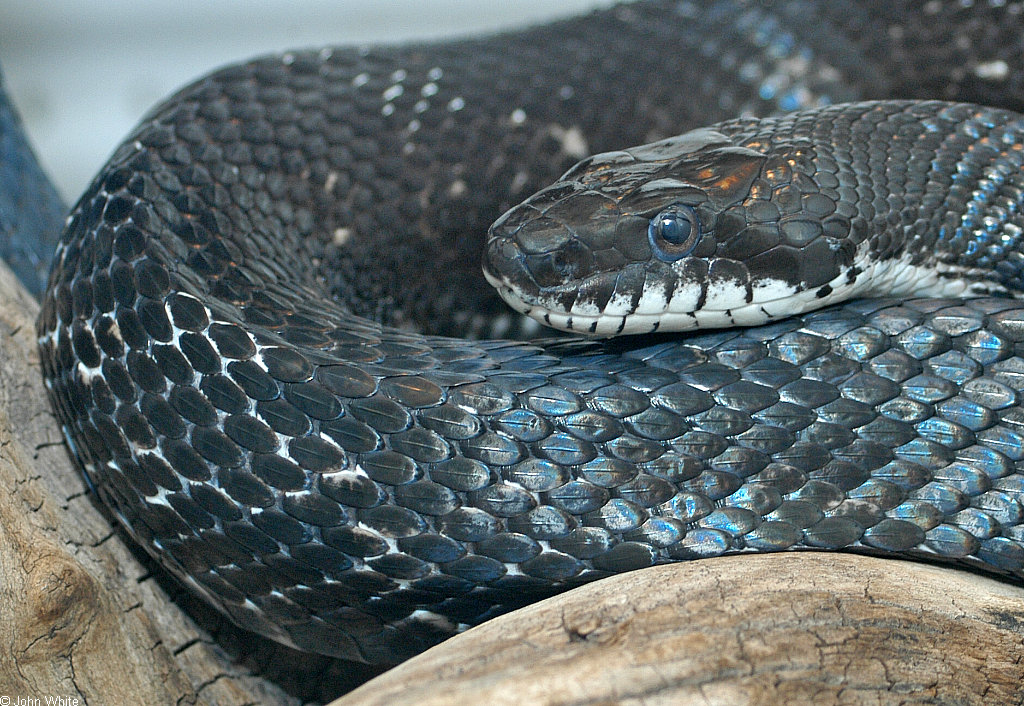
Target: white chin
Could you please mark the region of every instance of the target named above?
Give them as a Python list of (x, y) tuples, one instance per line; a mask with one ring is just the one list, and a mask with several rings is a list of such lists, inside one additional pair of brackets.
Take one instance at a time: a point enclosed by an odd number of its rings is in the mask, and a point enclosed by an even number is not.
[(773, 321), (773, 317), (752, 308), (745, 308), (734, 311), (724, 311), (704, 310), (679, 314), (669, 312), (620, 316), (603, 315), (593, 316), (546, 312), (541, 309), (533, 309), (524, 313), (542, 324), (563, 331), (602, 337), (643, 334), (658, 332), (682, 332), (694, 330), (758, 325)]

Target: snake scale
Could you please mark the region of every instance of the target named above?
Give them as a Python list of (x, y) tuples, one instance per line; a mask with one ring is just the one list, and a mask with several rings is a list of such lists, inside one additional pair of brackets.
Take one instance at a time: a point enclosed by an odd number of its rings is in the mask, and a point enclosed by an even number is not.
[[(302, 649), (373, 663), (396, 663), (479, 621), (611, 573), (733, 552), (844, 548), (955, 560), (1017, 577), (1024, 575), (1024, 311), (1012, 298), (860, 300), (758, 326), (681, 334), (519, 342), (497, 337), (536, 333), (486, 288), (479, 266), (489, 224), (589, 154), (641, 144), (733, 118), (683, 141), (693, 183), (657, 232), (678, 233), (680, 207), (707, 229), (746, 236), (719, 243), (718, 256), (750, 257), (748, 290), (769, 275), (827, 302), (831, 283), (860, 277), (855, 250), (907, 266), (940, 257), (946, 282), (976, 280), (943, 292), (998, 293), (1021, 285), (1024, 123), (1016, 114), (964, 104), (891, 102), (911, 98), (969, 101), (1013, 110), (1024, 108), (1020, 3), (691, 2), (672, 0), (626, 4), (528, 30), (443, 44), (295, 52), (225, 68), (199, 80), (150, 112), (111, 158), (70, 213), (42, 305), (38, 331), (48, 387), (71, 448), (94, 486), (135, 538), (169, 570), (241, 626)], [(582, 268), (583, 255), (551, 255), (557, 235), (508, 228), (524, 247), (517, 282)], [(667, 176), (658, 184), (626, 182), (645, 236), (587, 256), (598, 265), (647, 247), (647, 219), (662, 208)], [(572, 171), (614, 201), (619, 157)], [(529, 203), (551, 221), (565, 193), (562, 181)], [(595, 285), (586, 304), (615, 297)], [(806, 111), (760, 124), (748, 117)], [(634, 151), (664, 167), (664, 152)], [(582, 211), (574, 205), (558, 216), (562, 225)], [(869, 98), (888, 102), (825, 107)]]

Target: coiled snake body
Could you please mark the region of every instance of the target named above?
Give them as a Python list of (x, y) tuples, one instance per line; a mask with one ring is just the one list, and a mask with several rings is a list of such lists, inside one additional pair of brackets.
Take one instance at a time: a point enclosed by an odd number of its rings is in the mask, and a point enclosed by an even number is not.
[[(70, 444), (100, 494), (144, 547), (238, 624), (300, 648), (368, 662), (396, 662), (492, 615), (613, 572), (729, 552), (848, 548), (958, 559), (1019, 577), (1024, 571), (1024, 410), (1024, 310), (1010, 298), (865, 300), (792, 318), (764, 303), (770, 325), (687, 335), (526, 343), (445, 337), (513, 333), (523, 328), (484, 287), (478, 264), (487, 224), (587, 154), (646, 142), (744, 113), (762, 114), (862, 98), (953, 98), (1021, 108), (1019, 6), (781, 2), (777, 4), (652, 2), (627, 5), (530, 31), (445, 45), (295, 53), (226, 68), (190, 86), (151, 113), (117, 151), (71, 213), (43, 302), (39, 331), (47, 382)], [(716, 264), (668, 270), (651, 265), (575, 296), (577, 319), (602, 300), (630, 308), (663, 299), (667, 277), (697, 293), (683, 318), (731, 287), (745, 295), (784, 287), (825, 302), (843, 282), (861, 285), (866, 262), (940, 267), (928, 292), (1000, 293), (1020, 287), (1024, 125), (1016, 114), (966, 104), (887, 102), (815, 110), (764, 124), (742, 119), (688, 137), (670, 159), (656, 149), (591, 163), (522, 207), (543, 216), (538, 232), (515, 210), (500, 225), (523, 252), (505, 283), (538, 282), (651, 250), (647, 221), (679, 201), (698, 218), (710, 258), (744, 260), (744, 267)], [(609, 231), (574, 220), (589, 209), (561, 200), (581, 183), (627, 214)], [(568, 228), (586, 244), (558, 254)], [(628, 161), (636, 173), (623, 183), (611, 176)], [(686, 161), (687, 178), (661, 170)], [(632, 277), (641, 290), (616, 290)]]

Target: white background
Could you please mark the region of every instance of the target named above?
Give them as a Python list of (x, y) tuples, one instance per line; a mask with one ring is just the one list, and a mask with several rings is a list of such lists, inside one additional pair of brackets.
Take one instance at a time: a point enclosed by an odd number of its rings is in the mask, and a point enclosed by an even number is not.
[(220, 65), (265, 53), (311, 46), (390, 43), (413, 39), (459, 36), (513, 27), (611, 4), (610, 0), (517, 0), (511, 2), (452, 0), (111, 0), (0, 0), (0, 67), (41, 161), (67, 202), (73, 202), (109, 154), (147, 109), (177, 88)]

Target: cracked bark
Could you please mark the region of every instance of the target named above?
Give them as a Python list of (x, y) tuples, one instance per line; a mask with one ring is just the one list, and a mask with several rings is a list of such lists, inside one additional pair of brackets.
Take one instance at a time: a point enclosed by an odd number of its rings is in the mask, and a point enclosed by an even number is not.
[(1024, 632), (1024, 588), (945, 567), (855, 555), (808, 553), (733, 556), (654, 568), (606, 579), (488, 622), (411, 660), (338, 700), (333, 706), (482, 703), (492, 706), (531, 704), (724, 704), (1018, 704), (1024, 702)]
[[(692, 703), (1022, 703), (1024, 589), (951, 569), (855, 556), (808, 553), (727, 558), (651, 569), (602, 581), (498, 619), (454, 639), (372, 681), (339, 702), (344, 705), (475, 703), (503, 704)], [(69, 459), (44, 394), (34, 339), (35, 304), (0, 264), (0, 430), (0, 697), (76, 696), (86, 704), (290, 704), (331, 699), (374, 673), (374, 669), (289, 651), (230, 626), (133, 551), (89, 493)]]

